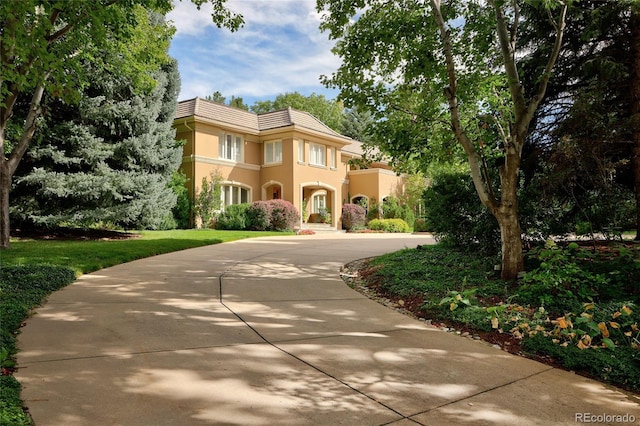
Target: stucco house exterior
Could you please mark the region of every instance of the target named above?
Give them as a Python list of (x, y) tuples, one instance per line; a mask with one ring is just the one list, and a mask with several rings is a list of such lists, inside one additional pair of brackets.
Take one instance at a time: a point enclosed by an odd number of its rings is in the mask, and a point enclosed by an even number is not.
[(349, 160), (363, 157), (362, 143), (338, 134), (310, 114), (290, 108), (266, 113), (257, 114), (199, 98), (179, 102), (174, 122), (177, 140), (185, 140), (181, 170), (187, 175), (189, 193), (192, 201), (200, 189), (202, 180), (216, 173), (222, 177), (222, 198), (225, 205), (280, 198), (291, 202), (301, 214), (301, 226), (307, 217), (322, 210), (329, 212), (332, 227), (340, 229), (341, 205), (363, 199), (380, 202), (390, 195), (399, 196), (404, 190), (405, 178), (394, 173), (386, 163), (374, 163), (364, 170), (352, 165)]

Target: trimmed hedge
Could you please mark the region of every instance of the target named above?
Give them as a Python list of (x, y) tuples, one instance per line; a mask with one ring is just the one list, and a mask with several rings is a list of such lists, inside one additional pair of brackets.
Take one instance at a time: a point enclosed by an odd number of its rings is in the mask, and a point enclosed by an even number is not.
[(361, 206), (356, 204), (344, 204), (342, 207), (342, 225), (343, 229), (348, 230), (359, 229), (364, 228), (366, 221), (366, 213), (365, 209)]
[(378, 230), (391, 233), (406, 233), (410, 232), (410, 227), (404, 220), (395, 218), (397, 219), (374, 219), (369, 221), (368, 225), (369, 229), (374, 230)]

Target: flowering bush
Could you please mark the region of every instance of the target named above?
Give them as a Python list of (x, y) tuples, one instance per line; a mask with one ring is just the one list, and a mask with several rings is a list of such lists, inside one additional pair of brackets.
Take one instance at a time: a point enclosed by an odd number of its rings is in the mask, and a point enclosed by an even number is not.
[(270, 229), (277, 231), (293, 230), (300, 218), (297, 210), (293, 205), (293, 204), (285, 200), (279, 199), (268, 200), (271, 214), (270, 221)]
[(256, 201), (249, 206), (246, 212), (247, 219), (246, 223), (249, 230), (264, 231), (270, 229), (271, 215), (271, 205), (266, 201)]
[(303, 229), (298, 232), (298, 235), (315, 235), (316, 233), (314, 230), (310, 229)]
[(359, 205), (355, 204), (344, 204), (342, 207), (342, 227), (346, 230), (350, 230), (362, 228), (365, 226), (366, 217), (366, 213), (364, 208)]

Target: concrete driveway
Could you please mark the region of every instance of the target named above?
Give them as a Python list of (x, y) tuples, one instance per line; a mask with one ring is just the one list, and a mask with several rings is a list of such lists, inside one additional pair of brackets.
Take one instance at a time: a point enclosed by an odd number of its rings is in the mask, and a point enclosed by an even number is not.
[(433, 242), (428, 236), (365, 234), (359, 235), (331, 234), (323, 235), (251, 239), (183, 251), (132, 262), (82, 276), (77, 282), (54, 294), (21, 331), (18, 378), (23, 385), (23, 397), (37, 425), (347, 425), (416, 425), (464, 424), (545, 425), (576, 424), (576, 420), (601, 420), (612, 425), (623, 419), (640, 421), (639, 397), (549, 366), (512, 355), (490, 346), (437, 330), (367, 299), (344, 284), (339, 275), (340, 266), (352, 260)]

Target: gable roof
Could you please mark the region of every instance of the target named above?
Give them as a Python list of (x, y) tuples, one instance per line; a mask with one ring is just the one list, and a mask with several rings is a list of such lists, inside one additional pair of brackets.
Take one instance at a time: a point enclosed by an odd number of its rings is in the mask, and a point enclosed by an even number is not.
[(196, 98), (179, 102), (175, 117), (177, 119), (195, 116), (246, 129), (250, 131), (258, 132), (293, 126), (341, 139), (346, 143), (352, 142), (353, 140), (336, 132), (309, 113), (290, 108), (258, 114), (203, 99), (196, 97)]

